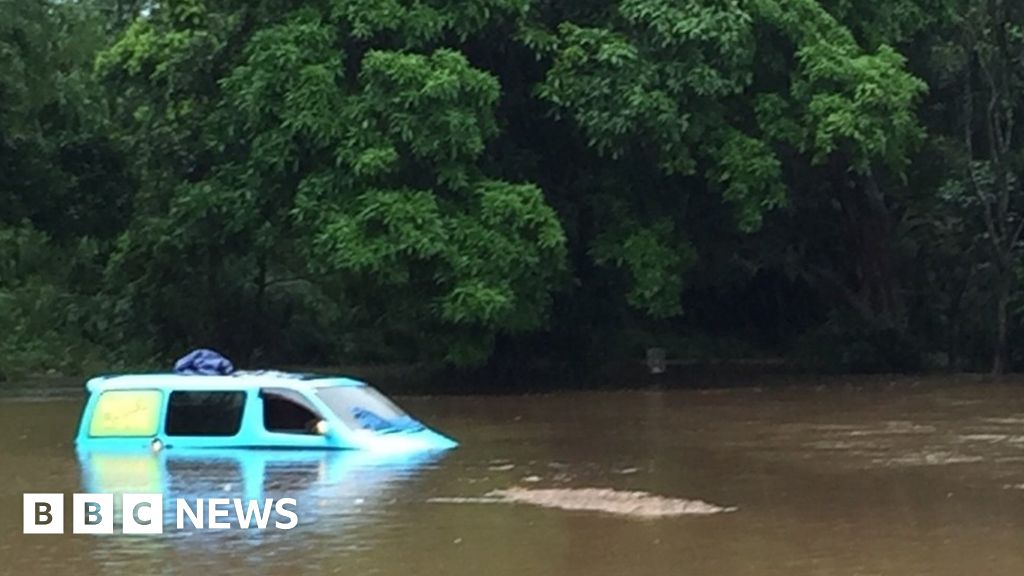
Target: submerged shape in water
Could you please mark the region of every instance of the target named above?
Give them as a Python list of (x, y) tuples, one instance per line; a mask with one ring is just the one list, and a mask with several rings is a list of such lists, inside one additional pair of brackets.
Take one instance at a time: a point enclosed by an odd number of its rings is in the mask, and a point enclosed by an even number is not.
[(601, 512), (646, 519), (684, 515), (706, 515), (736, 511), (736, 507), (724, 507), (698, 500), (663, 497), (640, 491), (623, 491), (606, 488), (535, 489), (522, 487), (515, 487), (507, 489), (492, 490), (482, 498), (431, 498), (430, 502), (443, 503), (525, 503), (549, 508)]
[(574, 510), (596, 511), (636, 517), (649, 518), (684, 515), (705, 515), (736, 511), (736, 507), (725, 507), (712, 504), (703, 501), (664, 497), (641, 491), (623, 491), (606, 488), (535, 489), (518, 487), (508, 489), (490, 491), (487, 496), (501, 498), (508, 502), (526, 503), (546, 507)]

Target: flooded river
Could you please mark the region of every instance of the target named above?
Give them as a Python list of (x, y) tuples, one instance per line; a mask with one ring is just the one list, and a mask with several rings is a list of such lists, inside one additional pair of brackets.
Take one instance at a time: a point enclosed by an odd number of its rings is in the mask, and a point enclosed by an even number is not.
[[(0, 574), (230, 574), (535, 575), (958, 575), (1018, 575), (1024, 573), (1024, 382), (993, 386), (972, 381), (873, 380), (837, 379), (825, 385), (756, 386), (757, 381), (728, 389), (560, 393), (519, 396), (400, 398), (400, 403), (431, 426), (461, 440), (462, 446), (445, 454), (404, 459), (349, 453), (228, 452), (212, 458), (136, 455), (77, 458), (71, 444), (81, 398), (0, 398)], [(90, 491), (163, 491), (166, 496), (295, 497), (301, 523), (293, 530), (168, 531), (160, 536), (21, 535), (22, 493)], [(643, 514), (664, 506), (677, 515)], [(651, 499), (647, 508), (631, 506), (637, 497)]]

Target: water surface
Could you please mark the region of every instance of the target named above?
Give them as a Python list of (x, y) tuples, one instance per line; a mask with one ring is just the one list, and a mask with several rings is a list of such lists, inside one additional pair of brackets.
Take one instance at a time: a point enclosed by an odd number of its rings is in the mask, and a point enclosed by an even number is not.
[[(82, 400), (75, 398), (4, 398), (0, 408), (0, 574), (217, 573), (305, 574), (592, 575), (1020, 575), (1024, 566), (1024, 386), (986, 385), (971, 381), (843, 380), (822, 386), (756, 387), (757, 381), (732, 389), (610, 392), (576, 392), (518, 396), (403, 398), (399, 402), (427, 423), (463, 442), (458, 450), (410, 461), (312, 452), (296, 458), (271, 453), (252, 458), (227, 453), (216, 458), (122, 459), (79, 462), (71, 442)], [(74, 492), (132, 483), (119, 489), (162, 490), (170, 495), (298, 497), (301, 525), (292, 531), (173, 532), (158, 536), (21, 536), (21, 495), (25, 492)], [(645, 491), (662, 497), (700, 500), (736, 510), (730, 513), (645, 519), (588, 510), (568, 510), (481, 500), (487, 493), (519, 487), (546, 489), (600, 488)]]

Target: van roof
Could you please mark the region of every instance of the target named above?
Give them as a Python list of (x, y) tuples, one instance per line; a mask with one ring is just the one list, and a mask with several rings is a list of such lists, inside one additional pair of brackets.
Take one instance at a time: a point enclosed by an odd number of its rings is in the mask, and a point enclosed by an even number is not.
[(119, 390), (145, 388), (167, 390), (245, 390), (262, 387), (286, 388), (304, 390), (328, 386), (340, 386), (361, 387), (367, 384), (348, 377), (268, 371), (240, 371), (230, 375), (188, 375), (167, 373), (105, 375), (92, 378), (85, 384), (88, 392), (101, 392), (107, 390)]

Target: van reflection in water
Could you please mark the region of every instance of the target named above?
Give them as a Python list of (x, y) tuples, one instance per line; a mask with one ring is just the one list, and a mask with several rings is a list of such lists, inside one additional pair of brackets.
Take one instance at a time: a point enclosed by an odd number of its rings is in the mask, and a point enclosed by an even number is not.
[[(361, 510), (380, 508), (380, 503), (401, 483), (415, 481), (417, 475), (443, 456), (444, 452), (378, 453), (356, 450), (334, 451), (307, 450), (199, 449), (178, 449), (159, 452), (78, 450), (83, 492), (115, 494), (115, 535), (100, 537), (104, 540), (132, 539), (134, 545), (141, 537), (121, 536), (121, 493), (158, 493), (164, 496), (164, 534), (147, 538), (165, 538), (180, 535), (197, 537), (187, 538), (189, 546), (219, 546), (226, 537), (235, 540), (261, 539), (273, 533), (289, 538), (311, 533), (328, 532), (335, 534), (370, 520)], [(232, 526), (227, 530), (196, 529), (186, 514), (182, 531), (177, 528), (177, 501), (183, 498), (194, 511), (199, 498), (206, 504), (210, 498), (240, 499), (244, 510), (252, 499), (262, 508), (266, 500), (295, 499), (295, 504), (288, 507), (298, 518), (298, 525), (289, 531), (274, 528), (274, 520), (289, 521), (271, 510), (267, 529), (258, 529), (252, 521), (247, 529), (241, 529), (233, 503), (220, 509), (228, 511), (218, 519)]]

